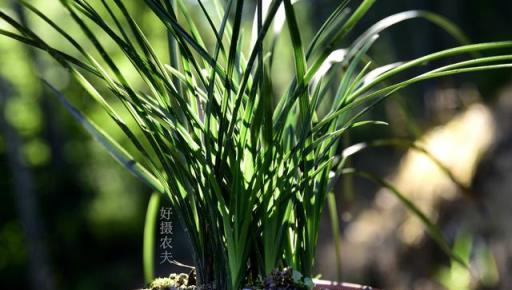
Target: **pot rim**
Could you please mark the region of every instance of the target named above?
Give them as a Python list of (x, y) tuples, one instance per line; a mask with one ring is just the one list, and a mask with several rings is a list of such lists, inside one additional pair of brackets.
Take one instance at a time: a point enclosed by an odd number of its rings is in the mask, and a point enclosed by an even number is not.
[(315, 290), (322, 290), (326, 289), (331, 290), (379, 290), (376, 288), (374, 288), (370, 286), (365, 285), (361, 285), (352, 283), (338, 282), (326, 280), (313, 279), (313, 281), (315, 285)]

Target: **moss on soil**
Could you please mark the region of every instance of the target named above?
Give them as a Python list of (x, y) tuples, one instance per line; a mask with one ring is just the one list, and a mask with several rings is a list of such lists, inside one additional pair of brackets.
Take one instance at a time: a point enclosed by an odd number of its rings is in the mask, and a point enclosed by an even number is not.
[[(245, 290), (308, 290), (313, 288), (313, 284), (311, 279), (303, 276), (302, 274), (290, 268), (286, 268), (282, 269), (276, 269), (267, 277), (265, 279), (259, 278), (254, 281), (250, 281), (242, 288)], [(200, 287), (196, 285), (195, 271), (193, 271), (189, 274), (182, 273), (178, 274), (174, 273), (168, 277), (155, 279), (146, 290), (195, 290), (212, 289), (212, 287)]]

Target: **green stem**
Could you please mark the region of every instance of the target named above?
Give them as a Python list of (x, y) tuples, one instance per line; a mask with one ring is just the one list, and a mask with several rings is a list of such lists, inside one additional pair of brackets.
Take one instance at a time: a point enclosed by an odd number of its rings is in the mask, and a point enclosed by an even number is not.
[(337, 281), (342, 281), (341, 262), (341, 248), (340, 243), (341, 243), (339, 227), (338, 218), (338, 214), (336, 206), (336, 201), (335, 196), (333, 192), (329, 192), (328, 197), (328, 203), (329, 215), (331, 222), (331, 228), (333, 236), (335, 249), (336, 263), (336, 275)]
[(143, 266), (145, 282), (148, 284), (154, 279), (154, 260), (156, 227), (161, 197), (161, 193), (154, 192), (151, 196), (148, 204), (145, 221), (143, 241)]

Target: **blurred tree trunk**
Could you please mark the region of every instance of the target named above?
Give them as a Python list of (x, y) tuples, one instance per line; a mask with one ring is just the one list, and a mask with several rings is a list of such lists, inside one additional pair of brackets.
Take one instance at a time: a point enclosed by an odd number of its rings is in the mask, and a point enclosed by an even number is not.
[(4, 117), (5, 105), (9, 97), (13, 96), (13, 90), (8, 82), (0, 77), (0, 133), (5, 137), (6, 149), (7, 165), (12, 176), (12, 190), (14, 193), (18, 212), (25, 235), (26, 243), (29, 255), (29, 271), (28, 276), (30, 281), (31, 289), (36, 290), (51, 290), (55, 289), (48, 258), (47, 250), (43, 241), (43, 234), (42, 220), (37, 203), (37, 195), (34, 188), (34, 183), (32, 173), (24, 164), (21, 150), (23, 142), (20, 136)]
[[(38, 195), (34, 187), (34, 180), (32, 172), (24, 163), (21, 149), (23, 145), (23, 140), (14, 127), (12, 127), (4, 118), (3, 110), (8, 99), (14, 95), (10, 85), (6, 80), (0, 79), (0, 91), (4, 91), (3, 96), (0, 92), (0, 132), (7, 138), (6, 150), (9, 170), (12, 175), (12, 191), (14, 191), (18, 214), (22, 224), (25, 233), (26, 245), (29, 255), (28, 267), (29, 271), (28, 275), (31, 289), (38, 290), (54, 290), (55, 286), (52, 274), (52, 268), (49, 261), (47, 248), (43, 237), (44, 230), (43, 221), (38, 204)], [(59, 165), (61, 160), (60, 155), (61, 150), (55, 121), (50, 111), (50, 104), (48, 98), (42, 97), (40, 103), (41, 111), (43, 115), (44, 138), (47, 139), (50, 146), (52, 159), (52, 165)], [(19, 1), (11, 1), (11, 6), (15, 12), (21, 23), (27, 26), (28, 23), (22, 6)], [(28, 48), (29, 61), (36, 71), (40, 71), (42, 64), (34, 50)]]

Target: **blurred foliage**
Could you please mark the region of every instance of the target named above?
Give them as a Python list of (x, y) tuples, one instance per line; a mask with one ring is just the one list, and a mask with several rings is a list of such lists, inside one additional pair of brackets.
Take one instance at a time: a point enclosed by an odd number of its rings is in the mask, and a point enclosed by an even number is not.
[(449, 266), (442, 266), (438, 272), (438, 280), (449, 290), (468, 290), (478, 288), (474, 284), (479, 284), (484, 287), (491, 288), (497, 286), (499, 279), (499, 275), (493, 255), (489, 247), (484, 244), (480, 245), (476, 245), (474, 239), (470, 233), (461, 229), (455, 241), (454, 250), (474, 271), (470, 272), (459, 264), (453, 263)]
[[(41, 88), (39, 77), (44, 78), (65, 91), (68, 96), (95, 121), (101, 124), (111, 122), (102, 109), (88, 101), (83, 92), (79, 91), (64, 71), (46, 57), (4, 37), (0, 37), (0, 76), (8, 81), (12, 87), (12, 93), (1, 113), (23, 139), (23, 146), (19, 149), (36, 182), (37, 201), (42, 213), (42, 220), (45, 227), (44, 238), (49, 249), (53, 271), (58, 289), (131, 289), (141, 285), (142, 278), (141, 251), (143, 218), (149, 191), (127, 173), (83, 131), (50, 95)], [(425, 8), (448, 16), (462, 27), (474, 42), (510, 38), (511, 1), (443, 0), (379, 1), (367, 20), (370, 24), (390, 13), (410, 9)], [(16, 209), (16, 199), (12, 182), (14, 173), (9, 170), (5, 155), (6, 139), (0, 135), (0, 289), (27, 289), (28, 253), (25, 237)], [(406, 25), (393, 31), (393, 35), (384, 35), (373, 53), (379, 61), (397, 60), (397, 54), (406, 59), (455, 44), (450, 39), (424, 23)], [(165, 59), (167, 47), (166, 34), (160, 23), (150, 16), (142, 1), (125, 1), (132, 11), (137, 11), (136, 19), (147, 33), (156, 51)], [(301, 31), (307, 39), (338, 2), (330, 0), (311, 0), (301, 4), (299, 19), (310, 19), (312, 23), (301, 23)], [(69, 28), (68, 32), (74, 35), (80, 34), (57, 0), (30, 0), (35, 6), (44, 8), (54, 21)], [(282, 71), (292, 68), (292, 55), (277, 55), (273, 77), (277, 92), (282, 92), (290, 80), (284, 77), (293, 75)], [(467, 278), (459, 273), (455, 265), (442, 271), (441, 280), (452, 289), (464, 289)], [(478, 84), (487, 91), (495, 92), (510, 75), (494, 73), (478, 79)], [(66, 48), (65, 42), (39, 22), (29, 17), (28, 22), (41, 35), (50, 42), (60, 44)], [(407, 98), (404, 105), (416, 116), (422, 116), (423, 98)], [(129, 62), (122, 54), (107, 46), (116, 59), (126, 63), (121, 69), (129, 79), (136, 77)], [(467, 255), (471, 248), (471, 237), (461, 237), (455, 247)], [(392, 134), (379, 128), (379, 132), (356, 131), (355, 141), (369, 135)], [(14, 1), (1, 0), (0, 8), (14, 14)], [(110, 135), (122, 142), (123, 135), (113, 127)], [(492, 264), (492, 256), (483, 252), (481, 260)], [(489, 284), (496, 280), (495, 274), (488, 273)], [(289, 46), (290, 42), (282, 41), (277, 46)], [(197, 8), (193, 17), (202, 16)], [(246, 30), (250, 30), (251, 23), (245, 23)], [(424, 86), (437, 86), (433, 81)], [(177, 236), (177, 242), (187, 242)], [(418, 94), (417, 90), (411, 90), (410, 94)], [(385, 114), (382, 110), (373, 114)], [(8, 89), (0, 86), (1, 91)]]

